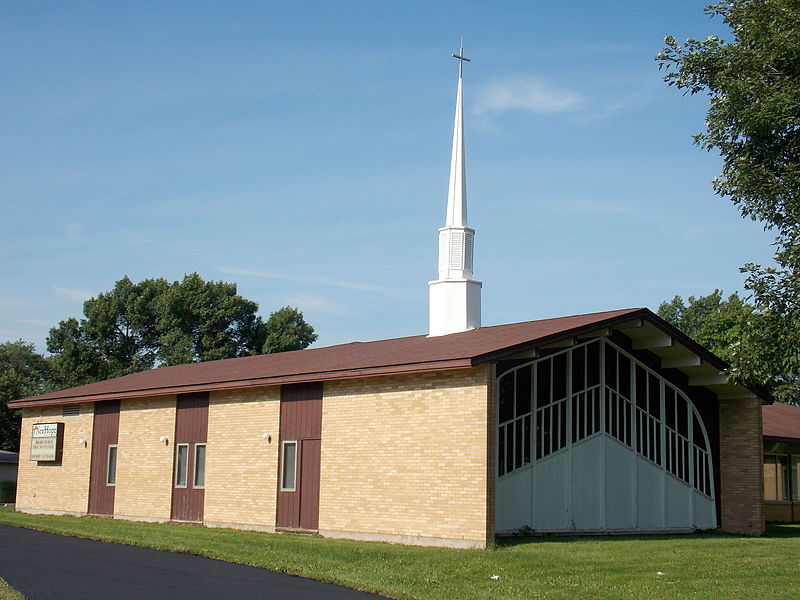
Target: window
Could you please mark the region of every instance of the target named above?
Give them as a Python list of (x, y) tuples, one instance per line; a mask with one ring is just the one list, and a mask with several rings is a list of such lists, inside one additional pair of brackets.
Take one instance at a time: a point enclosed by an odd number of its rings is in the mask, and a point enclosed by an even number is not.
[(790, 498), (790, 479), (796, 479), (796, 457), (793, 465), (795, 468), (790, 471), (789, 466), (789, 457), (784, 455), (764, 455), (764, 498), (768, 501), (788, 501)]
[(296, 459), (297, 441), (287, 441), (282, 443), (282, 464), (281, 487), (281, 491), (295, 491), (296, 487), (295, 483), (296, 475)]
[(205, 472), (206, 444), (197, 444), (195, 447), (195, 453), (193, 487), (198, 488), (204, 488)]
[(117, 445), (108, 445), (107, 476), (107, 485), (114, 486), (116, 482), (116, 474), (117, 452)]
[(62, 418), (73, 417), (80, 416), (80, 405), (75, 404), (73, 405), (65, 405), (61, 407)]
[(178, 444), (176, 450), (175, 482), (175, 487), (187, 487), (188, 461), (188, 444)]

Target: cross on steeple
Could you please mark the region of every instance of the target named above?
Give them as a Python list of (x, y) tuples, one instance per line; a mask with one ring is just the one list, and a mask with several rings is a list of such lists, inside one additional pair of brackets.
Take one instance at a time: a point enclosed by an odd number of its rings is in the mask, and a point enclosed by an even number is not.
[(469, 58), (464, 57), (463, 46), (463, 36), (461, 39), (460, 49), (458, 54), (452, 54), (452, 58), (453, 57), (459, 60), (459, 78), (463, 77), (462, 76), (462, 72), (463, 62), (470, 62)]

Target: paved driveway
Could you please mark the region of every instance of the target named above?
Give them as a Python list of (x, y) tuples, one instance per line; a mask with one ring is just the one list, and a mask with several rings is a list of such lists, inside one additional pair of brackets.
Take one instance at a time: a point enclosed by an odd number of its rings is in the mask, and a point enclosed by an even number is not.
[(224, 599), (247, 600), (252, 599), (285, 600), (367, 600), (381, 597), (307, 579), (200, 557), (69, 537), (0, 525), (0, 576), (31, 600), (149, 600), (186, 599), (199, 600)]

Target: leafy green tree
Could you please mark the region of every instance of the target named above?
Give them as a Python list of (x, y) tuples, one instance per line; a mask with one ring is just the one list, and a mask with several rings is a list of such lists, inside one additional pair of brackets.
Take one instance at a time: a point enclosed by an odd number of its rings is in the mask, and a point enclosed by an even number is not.
[(53, 374), (47, 360), (41, 355), (35, 352), (33, 344), (19, 340), (15, 342), (7, 342), (0, 344), (0, 450), (19, 451), (20, 423), (20, 410), (10, 410), (5, 403), (9, 401), (45, 392), (52, 386), (51, 379)]
[(778, 400), (789, 403), (798, 403), (798, 376), (792, 375), (789, 366), (791, 359), (775, 349), (780, 347), (771, 340), (772, 332), (778, 325), (773, 321), (774, 317), (770, 312), (761, 312), (736, 294), (724, 299), (721, 290), (716, 290), (710, 295), (699, 297), (690, 296), (686, 302), (678, 295), (669, 302), (663, 302), (659, 307), (657, 314), (731, 364), (730, 373), (735, 380), (760, 384), (766, 386)]
[(298, 350), (304, 349), (314, 342), (318, 337), (313, 328), (305, 322), (302, 313), (298, 309), (287, 306), (272, 313), (265, 324), (265, 331), (266, 335), (261, 349), (262, 353), (273, 353)]
[(677, 294), (670, 302), (663, 302), (656, 313), (698, 342), (725, 360), (730, 362), (733, 356), (733, 348), (741, 339), (754, 310), (753, 306), (748, 304), (735, 293), (724, 299), (721, 290), (716, 290), (711, 294), (701, 297), (688, 296), (688, 304)]
[(722, 18), (731, 31), (732, 42), (711, 35), (704, 40), (688, 39), (683, 45), (670, 36), (665, 39), (665, 48), (655, 57), (666, 71), (665, 82), (691, 94), (706, 92), (710, 101), (705, 132), (695, 135), (695, 143), (703, 149), (718, 151), (723, 159), (722, 172), (712, 182), (717, 195), (731, 199), (745, 217), (758, 221), (776, 233), (775, 268), (748, 263), (741, 269), (747, 276), (745, 287), (752, 291), (756, 312), (740, 343), (732, 348), (737, 362), (736, 376), (756, 380), (770, 379), (779, 367), (783, 381), (778, 388), (780, 394), (800, 400), (800, 289), (800, 4), (795, 0), (725, 0), (708, 6), (705, 12)]
[(274, 313), (267, 324), (257, 314), (258, 304), (237, 294), (237, 286), (233, 283), (206, 281), (195, 272), (171, 284), (162, 278), (133, 283), (127, 276), (117, 282), (112, 290), (84, 302), (84, 318), (63, 320), (49, 331), (47, 347), (61, 387), (78, 385), (161, 366), (237, 357), (306, 347), (316, 339), (313, 328), (304, 321), (301, 311), (287, 307)]
[(238, 295), (236, 283), (204, 281), (196, 272), (186, 276), (182, 282), (173, 284), (156, 302), (157, 309), (159, 337), (158, 358), (166, 365), (171, 365), (244, 356), (259, 353), (263, 324), (261, 318), (256, 315), (258, 308), (257, 304)]

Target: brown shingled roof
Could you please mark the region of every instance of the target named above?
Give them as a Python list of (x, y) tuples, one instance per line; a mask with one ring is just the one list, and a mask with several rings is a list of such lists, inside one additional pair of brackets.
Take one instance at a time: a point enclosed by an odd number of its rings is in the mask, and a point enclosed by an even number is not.
[(800, 442), (800, 406), (786, 404), (775, 402), (774, 404), (762, 406), (763, 426), (763, 434), (765, 437), (778, 439), (788, 441), (795, 441)]
[(361, 342), (282, 353), (164, 367), (8, 403), (13, 408), (36, 405), (61, 404), (184, 393), (291, 383), (460, 368), (465, 368), (547, 342), (575, 335), (640, 317), (657, 318), (650, 310), (640, 308), (611, 311), (488, 327), (438, 337), (416, 336), (368, 342)]

